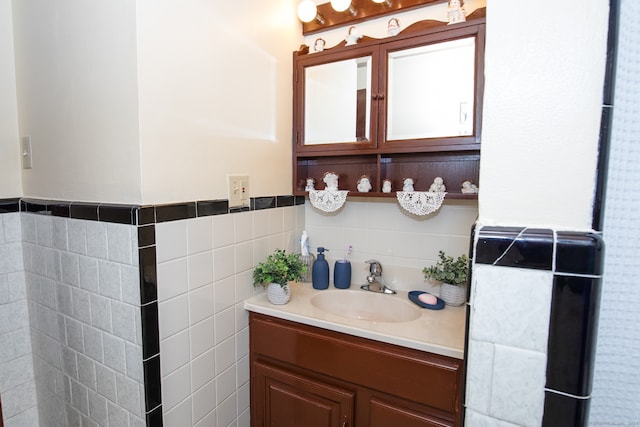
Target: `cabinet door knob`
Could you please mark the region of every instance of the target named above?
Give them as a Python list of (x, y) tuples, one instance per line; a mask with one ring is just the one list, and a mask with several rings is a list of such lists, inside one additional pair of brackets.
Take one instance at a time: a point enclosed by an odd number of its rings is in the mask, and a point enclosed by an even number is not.
[(372, 94), (372, 98), (373, 100), (377, 100), (378, 98), (378, 94)]
[(384, 98), (384, 93), (380, 93), (379, 95), (378, 93), (378, 99), (383, 100)]

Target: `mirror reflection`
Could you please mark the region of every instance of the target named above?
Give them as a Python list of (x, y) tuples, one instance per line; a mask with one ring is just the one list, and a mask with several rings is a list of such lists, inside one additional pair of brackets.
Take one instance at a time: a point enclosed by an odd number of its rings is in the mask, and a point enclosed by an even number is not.
[(388, 57), (387, 102), (387, 140), (400, 140), (472, 135), (474, 127), (475, 63), (475, 36), (461, 39), (391, 52)]
[(333, 62), (305, 68), (304, 139), (304, 145), (362, 142), (370, 140), (371, 84), (371, 56)]

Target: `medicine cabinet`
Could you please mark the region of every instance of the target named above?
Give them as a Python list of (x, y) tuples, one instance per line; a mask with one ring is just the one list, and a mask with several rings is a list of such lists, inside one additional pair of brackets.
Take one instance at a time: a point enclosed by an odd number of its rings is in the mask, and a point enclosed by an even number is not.
[[(340, 176), (340, 189), (349, 190), (349, 196), (393, 196), (402, 189), (402, 179), (412, 177), (416, 191), (427, 191), (436, 176), (442, 177), (447, 185), (447, 198), (472, 198), (477, 196), (461, 194), (460, 185), (466, 179), (478, 185), (482, 113), (485, 24), (484, 9), (478, 9), (468, 17), (466, 22), (449, 25), (439, 21), (422, 21), (410, 26), (396, 36), (379, 39), (364, 37), (356, 44), (348, 46), (343, 42), (335, 47), (311, 53), (306, 45), (293, 54), (294, 70), (294, 115), (293, 119), (294, 159), (293, 192), (303, 196), (307, 178), (314, 178), (317, 189), (322, 189), (322, 175), (330, 170)], [(373, 186), (372, 192), (359, 193), (356, 186), (361, 175), (368, 175)], [(391, 180), (393, 193), (381, 193), (383, 180)]]

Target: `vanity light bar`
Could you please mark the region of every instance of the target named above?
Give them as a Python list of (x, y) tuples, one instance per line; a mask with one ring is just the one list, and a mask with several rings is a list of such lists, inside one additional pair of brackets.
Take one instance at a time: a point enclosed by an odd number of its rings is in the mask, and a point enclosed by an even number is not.
[[(303, 0), (298, 7), (298, 17), (302, 21), (303, 35), (307, 35), (317, 32), (326, 30), (333, 27), (350, 25), (367, 19), (407, 10), (430, 4), (442, 3), (446, 3), (448, 0), (405, 0), (401, 1), (387, 0), (333, 0), (329, 2), (317, 5), (313, 0)], [(307, 11), (305, 15), (301, 15), (301, 8)]]

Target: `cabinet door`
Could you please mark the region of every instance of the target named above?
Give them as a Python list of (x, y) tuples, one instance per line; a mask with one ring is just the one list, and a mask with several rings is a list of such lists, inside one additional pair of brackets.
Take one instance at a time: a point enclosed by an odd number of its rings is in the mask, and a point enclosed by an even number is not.
[(430, 151), (479, 150), (482, 109), (484, 25), (462, 27), (382, 44), (380, 55), (382, 59), (379, 69), (379, 88), (384, 95), (380, 96), (378, 143), (385, 151), (398, 152), (432, 148)]
[(258, 361), (252, 365), (252, 426), (292, 427), (346, 427), (353, 426), (353, 416), (355, 393), (323, 382)]
[(375, 148), (377, 141), (375, 134), (376, 128), (377, 103), (373, 101), (377, 95), (377, 79), (372, 76), (378, 60), (378, 48), (374, 45), (349, 48), (320, 54), (294, 53), (294, 143), (296, 152), (308, 152), (323, 153), (327, 151), (343, 152), (348, 150), (357, 151)]
[(434, 417), (433, 416), (418, 412), (384, 401), (377, 399), (370, 399), (369, 406), (370, 427), (387, 427), (391, 426), (414, 427), (449, 427), (455, 425), (452, 422)]

